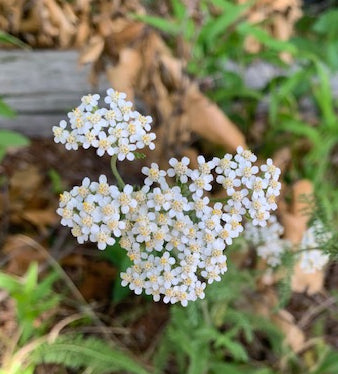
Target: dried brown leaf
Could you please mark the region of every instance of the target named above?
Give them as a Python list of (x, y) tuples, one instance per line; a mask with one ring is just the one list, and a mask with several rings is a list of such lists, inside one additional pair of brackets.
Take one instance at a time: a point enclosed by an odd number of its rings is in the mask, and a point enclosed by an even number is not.
[(43, 2), (47, 8), (49, 12), (49, 16), (51, 23), (57, 27), (60, 44), (61, 47), (65, 47), (69, 45), (72, 37), (75, 33), (75, 27), (67, 17), (63, 9), (53, 0), (43, 0)]
[(204, 138), (217, 144), (223, 145), (227, 149), (234, 152), (238, 146), (246, 147), (246, 144), (244, 136), (236, 126), (235, 124), (231, 122), (219, 108), (202, 94), (196, 86), (192, 84), (188, 89), (185, 96), (183, 98), (184, 101), (183, 106), (188, 118), (188, 124), (192, 130)]
[(39, 12), (37, 8), (38, 7), (33, 7), (28, 13), (26, 17), (21, 20), (20, 27), (20, 32), (23, 33), (36, 33), (40, 30), (41, 26), (41, 20), (39, 16)]
[(111, 294), (111, 288), (113, 280), (116, 278), (117, 273), (116, 268), (106, 262), (88, 262), (87, 266), (82, 283), (80, 287), (80, 291), (86, 300), (97, 299), (108, 299)]
[(79, 47), (83, 46), (85, 42), (89, 39), (90, 33), (90, 26), (89, 21), (87, 17), (82, 17), (78, 25), (75, 40), (75, 46)]
[(298, 244), (300, 242), (307, 227), (307, 223), (309, 218), (305, 213), (308, 206), (305, 200), (305, 196), (311, 196), (313, 193), (313, 186), (311, 182), (307, 180), (301, 180), (294, 184), (292, 191), (292, 202), (290, 206), (287, 211), (282, 212), (281, 220), (285, 230), (284, 233), (284, 237), (288, 240), (294, 244)]
[(255, 312), (269, 319), (279, 327), (285, 336), (285, 342), (291, 347), (294, 352), (299, 352), (303, 349), (305, 341), (305, 336), (303, 332), (295, 323), (294, 317), (288, 311), (284, 310), (280, 310), (276, 313), (273, 311), (278, 304), (278, 298), (276, 292), (271, 288), (266, 288), (253, 303), (254, 308)]
[(126, 48), (121, 51), (119, 57), (119, 63), (116, 65), (107, 67), (106, 71), (108, 79), (112, 86), (113, 87), (118, 90), (126, 93), (129, 100), (134, 101), (134, 88), (140, 72), (142, 65), (142, 58), (140, 54), (136, 49)]
[(293, 31), (293, 25), (289, 22), (280, 14), (279, 14), (274, 17), (274, 21), (273, 36), (274, 36), (278, 39), (283, 40), (288, 40), (290, 37)]
[(110, 17), (106, 16), (105, 17), (101, 17), (100, 21), (98, 23), (98, 30), (100, 35), (104, 37), (106, 37), (112, 34), (114, 29), (114, 23)]
[(294, 244), (298, 244), (300, 242), (307, 227), (307, 223), (308, 219), (306, 216), (296, 215), (291, 214), (287, 212), (285, 212), (281, 217), (281, 221), (284, 228), (284, 238), (288, 240), (292, 243)]
[[(35, 261), (37, 262), (41, 262), (47, 258), (43, 254), (32, 247), (29, 242), (23, 240), (24, 236), (20, 234), (18, 235), (12, 235), (8, 237), (2, 249), (4, 253), (9, 256), (9, 261), (6, 267), (6, 271), (17, 275), (21, 275), (25, 274), (30, 264)], [(34, 239), (30, 238), (31, 243), (35, 243)], [(36, 243), (37, 247), (41, 244)]]
[(199, 166), (197, 161), (198, 155), (198, 153), (195, 148), (189, 147), (191, 148), (188, 148), (184, 149), (182, 153), (182, 157), (186, 156), (187, 157), (191, 160), (190, 161), (189, 167), (193, 169), (198, 169), (198, 165)]
[(88, 44), (81, 52), (78, 60), (79, 64), (83, 64), (92, 63), (98, 60), (104, 48), (104, 40), (101, 36), (97, 35), (91, 37)]
[[(297, 246), (300, 243), (304, 234), (307, 229), (307, 224), (310, 217), (305, 213), (308, 209), (308, 204), (305, 197), (311, 197), (313, 193), (313, 186), (311, 182), (307, 180), (301, 180), (294, 184), (292, 191), (292, 203), (290, 209), (282, 214), (282, 222), (285, 230), (284, 233), (285, 238)], [(291, 280), (291, 289), (295, 292), (305, 292), (311, 295), (322, 291), (324, 286), (324, 281), (325, 271), (323, 270), (312, 273), (307, 273), (303, 271), (298, 262), (294, 268)]]
[(55, 212), (55, 209), (51, 207), (52, 208), (46, 209), (36, 209), (26, 210), (22, 213), (22, 217), (33, 225), (37, 227), (38, 228), (40, 232), (42, 232), (46, 231), (47, 226), (51, 226), (55, 225), (58, 221), (59, 219)]
[(296, 264), (291, 281), (291, 288), (293, 292), (300, 292), (298, 293), (306, 292), (309, 296), (323, 291), (325, 274), (324, 270), (318, 270), (312, 273), (305, 273), (301, 268), (299, 264)]
[(170, 91), (181, 89), (183, 87), (188, 83), (188, 78), (184, 75), (183, 71), (184, 65), (183, 61), (166, 54), (162, 54), (159, 59), (159, 68), (161, 79), (166, 88)]
[(274, 163), (277, 167), (281, 169), (281, 174), (284, 175), (287, 170), (290, 163), (292, 157), (290, 148), (288, 147), (283, 147), (274, 153), (273, 158)]
[(16, 170), (10, 178), (9, 184), (10, 192), (10, 199), (12, 203), (15, 200), (28, 200), (32, 199), (34, 195), (43, 183), (43, 177), (39, 169), (33, 165), (29, 165), (24, 168)]
[(291, 210), (292, 214), (300, 216), (304, 216), (305, 215), (308, 219), (309, 218), (305, 213), (308, 209), (308, 203), (306, 199), (311, 197), (313, 194), (313, 185), (311, 181), (307, 180), (304, 179), (299, 181), (294, 184), (292, 191), (293, 191), (292, 196), (292, 203)]
[[(121, 19), (120, 31), (115, 31), (114, 28), (112, 33), (107, 41), (107, 46), (113, 56), (117, 52), (115, 51), (120, 49), (128, 46), (132, 43), (136, 43), (140, 39), (144, 32), (146, 27), (143, 23), (139, 22), (132, 22), (125, 19)], [(114, 23), (115, 26), (115, 20)]]
[(296, 325), (294, 318), (291, 313), (285, 310), (280, 310), (277, 315), (272, 316), (272, 320), (281, 330), (284, 334), (286, 343), (290, 346), (292, 350), (296, 353), (300, 352), (304, 348), (305, 340), (305, 335), (303, 331)]

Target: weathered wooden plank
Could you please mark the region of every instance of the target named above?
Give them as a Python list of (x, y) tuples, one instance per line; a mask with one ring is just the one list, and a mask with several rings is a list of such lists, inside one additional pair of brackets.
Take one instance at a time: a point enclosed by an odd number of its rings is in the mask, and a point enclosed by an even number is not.
[(58, 124), (61, 119), (65, 119), (63, 114), (45, 114), (23, 115), (19, 114), (17, 117), (11, 120), (0, 120), (0, 128), (6, 129), (10, 129), (21, 133), (31, 137), (40, 137), (47, 138), (52, 137), (52, 127)]
[[(68, 111), (78, 105), (80, 97), (90, 92), (96, 92), (103, 93), (110, 85), (102, 75), (98, 88), (92, 88), (88, 82), (89, 66), (79, 67), (77, 63), (78, 51), (49, 51), (38, 50), (30, 51), (16, 50), (0, 51), (0, 94), (6, 102), (17, 111), (18, 115), (15, 119), (9, 120), (0, 117), (0, 128), (9, 128), (23, 133), (30, 136), (51, 136), (51, 126), (65, 118)], [(241, 72), (237, 65), (229, 63), (226, 68), (243, 74), (245, 82), (248, 86), (256, 89), (260, 88), (273, 78), (287, 72), (263, 62), (257, 62)], [(338, 74), (334, 74), (331, 81), (334, 95), (338, 98)]]
[(68, 93), (61, 94), (55, 93), (44, 94), (44, 95), (39, 94), (35, 94), (20, 96), (9, 96), (5, 97), (6, 103), (13, 108), (16, 108), (20, 113), (24, 113), (28, 115), (36, 114), (41, 113), (63, 113), (65, 114), (75, 106), (79, 104), (80, 98), (80, 93)]
[(79, 67), (77, 63), (78, 51), (32, 51), (12, 50), (10, 51), (0, 51), (0, 95), (17, 113), (17, 117), (9, 120), (0, 117), (0, 128), (9, 128), (23, 133), (30, 136), (51, 136), (51, 126), (66, 117), (66, 113), (79, 104), (80, 97), (92, 91), (103, 93), (108, 88), (108, 84), (102, 79), (98, 88), (92, 88), (88, 82), (89, 66)]
[(78, 55), (77, 51), (35, 51), (10, 50), (8, 51), (0, 51), (0, 80), (1, 94), (5, 96), (16, 96), (29, 95), (32, 93), (46, 94), (57, 93), (70, 93), (87, 92), (90, 87), (87, 79), (89, 68), (88, 66), (78, 67), (77, 60)]

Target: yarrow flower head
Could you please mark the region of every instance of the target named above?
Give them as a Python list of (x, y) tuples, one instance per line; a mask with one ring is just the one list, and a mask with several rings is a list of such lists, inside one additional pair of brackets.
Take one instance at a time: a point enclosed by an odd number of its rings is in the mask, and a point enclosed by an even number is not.
[[(276, 209), (276, 204), (271, 202), (270, 196), (278, 197), (280, 185), (272, 185), (272, 181), (278, 181), (278, 168), (272, 170), (272, 164), (267, 165), (269, 172), (262, 166), (260, 176), (258, 167), (254, 166), (255, 156), (250, 152), (239, 148), (235, 157), (227, 153), (222, 159), (215, 158), (207, 162), (203, 156), (198, 157), (198, 167), (194, 170), (189, 168), (190, 161), (186, 156), (179, 160), (174, 158), (170, 159), (168, 170), (163, 170), (155, 163), (141, 169), (145, 176), (144, 185), (137, 189), (130, 185), (125, 185), (118, 175), (119, 188), (109, 184), (106, 176), (102, 174), (97, 182), (84, 178), (81, 184), (62, 194), (57, 212), (62, 218), (60, 223), (71, 228), (71, 232), (81, 244), (88, 240), (97, 244), (98, 248), (102, 250), (118, 241), (121, 247), (125, 249), (132, 264), (121, 276), (123, 286), (127, 286), (137, 294), (144, 292), (158, 302), (162, 296), (164, 303), (181, 303), (184, 307), (191, 301), (205, 297), (205, 285), (218, 281), (227, 270), (226, 248), (243, 230), (243, 215), (251, 217), (254, 225), (266, 226), (270, 216), (270, 211)], [(149, 131), (150, 117), (141, 116), (132, 111), (130, 104), (125, 103), (125, 95), (109, 89), (105, 102), (110, 105), (110, 110), (116, 111), (116, 116), (111, 116), (109, 124), (102, 119), (108, 112), (99, 114), (96, 105), (93, 111), (101, 117), (91, 121), (98, 126), (83, 131), (91, 131), (95, 138), (92, 143), (97, 149), (99, 154), (109, 153), (119, 159), (132, 159), (130, 155), (144, 134)], [(212, 202), (207, 195), (217, 184), (227, 192), (228, 197), (224, 201)], [(56, 137), (56, 141), (63, 142), (62, 131), (67, 131), (63, 121), (58, 129), (53, 129)], [(83, 107), (78, 107), (69, 118), (84, 118)], [(84, 99), (85, 105), (94, 105), (97, 98)], [(78, 132), (74, 138), (83, 136)], [(113, 172), (116, 177), (116, 169), (112, 168)]]
[[(257, 254), (265, 260), (270, 267), (274, 267), (281, 264), (281, 257), (288, 251), (290, 251), (292, 246), (290, 242), (282, 237), (284, 229), (277, 220), (276, 216), (270, 216), (267, 226), (259, 227), (253, 225), (253, 221), (246, 224), (245, 229), (244, 236), (247, 241), (256, 247)], [(299, 245), (298, 252), (296, 248), (296, 253), (300, 268), (306, 273), (314, 273), (315, 271), (322, 270), (329, 260), (329, 255), (320, 250), (320, 243), (318, 243), (318, 239), (317, 232), (323, 232), (323, 224), (317, 220), (314, 224), (306, 230)], [(320, 241), (324, 242), (330, 239), (330, 234), (326, 233), (320, 237)]]
[(117, 91), (113, 89), (108, 89), (104, 102), (109, 105), (109, 108), (99, 107), (100, 95), (96, 94), (82, 97), (80, 105), (68, 114), (68, 122), (64, 120), (60, 121), (59, 126), (53, 126), (54, 139), (56, 143), (64, 144), (67, 150), (76, 150), (81, 146), (86, 149), (90, 147), (96, 148), (97, 156), (102, 156), (105, 154), (112, 156), (116, 155), (120, 161), (126, 159), (131, 161), (135, 159), (134, 152), (138, 149), (142, 149), (148, 146), (152, 151), (155, 147), (154, 141), (156, 137), (155, 133), (150, 132), (152, 120), (150, 116), (143, 116), (138, 111), (134, 110), (131, 102), (126, 100), (126, 94)]
[[(84, 148), (94, 147), (99, 157), (105, 154), (112, 156), (112, 171), (119, 186), (110, 185), (106, 176), (102, 174), (97, 182), (84, 178), (81, 184), (62, 194), (57, 212), (61, 217), (61, 224), (70, 227), (72, 233), (80, 244), (88, 240), (94, 243), (102, 250), (118, 241), (120, 246), (124, 249), (133, 264), (121, 276), (123, 286), (127, 286), (137, 294), (144, 292), (158, 302), (162, 296), (164, 303), (181, 303), (184, 307), (191, 301), (204, 297), (206, 285), (221, 279), (221, 275), (227, 271), (226, 247), (243, 231), (244, 216), (250, 217), (253, 225), (259, 225), (271, 231), (276, 224), (270, 216), (270, 211), (277, 209), (276, 200), (281, 186), (278, 180), (281, 171), (269, 160), (259, 168), (253, 164), (257, 158), (252, 152), (239, 147), (235, 156), (227, 154), (222, 158), (214, 158), (207, 162), (202, 155), (197, 158), (197, 169), (190, 169), (190, 158), (170, 159), (168, 170), (161, 170), (159, 165), (154, 163), (141, 169), (145, 176), (144, 185), (137, 189), (123, 182), (116, 168), (116, 161), (134, 160), (136, 150), (145, 148), (154, 149), (156, 136), (151, 130), (152, 117), (141, 114), (133, 109), (133, 104), (125, 99), (127, 95), (110, 88), (104, 100), (108, 107), (99, 107), (100, 98), (98, 94), (83, 96), (80, 105), (68, 114), (68, 124), (64, 119), (59, 125), (53, 127), (55, 142), (64, 144), (67, 149), (77, 150), (80, 145)], [(226, 191), (227, 199), (213, 203), (207, 195), (217, 184)], [(268, 257), (271, 264), (278, 261), (262, 250), (262, 256)]]
[(282, 234), (283, 236), (284, 229), (281, 224), (277, 221), (277, 217), (273, 215), (268, 219), (267, 225), (263, 227), (255, 226), (254, 227), (253, 222), (248, 222), (245, 226), (244, 236), (247, 241), (256, 247), (257, 255), (265, 260), (268, 265), (275, 267), (281, 264), (281, 260), (284, 253), (290, 248), (291, 244), (287, 240), (281, 239)]
[[(299, 261), (300, 267), (305, 273), (313, 273), (316, 271), (320, 270), (328, 263), (329, 259), (329, 255), (320, 250), (320, 245), (317, 233), (323, 232), (323, 226), (322, 221), (316, 220), (312, 226), (308, 228), (304, 234), (301, 242), (301, 246), (302, 252), (300, 253), (300, 257)], [(330, 239), (331, 235), (326, 233), (320, 236), (319, 240), (325, 242)]]

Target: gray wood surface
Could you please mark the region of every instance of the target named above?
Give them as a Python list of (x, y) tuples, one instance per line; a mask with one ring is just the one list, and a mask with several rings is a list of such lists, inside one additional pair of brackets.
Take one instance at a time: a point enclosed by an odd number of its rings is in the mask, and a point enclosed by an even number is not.
[[(78, 52), (73, 50), (67, 51), (39, 50), (30, 51), (16, 50), (0, 50), (0, 96), (13, 108), (17, 111), (17, 117), (11, 120), (0, 117), (0, 127), (18, 131), (29, 136), (37, 136), (48, 137), (52, 136), (51, 127), (66, 117), (68, 111), (78, 105), (81, 97), (86, 94), (92, 92), (103, 93), (109, 86), (102, 75), (98, 88), (92, 88), (88, 82), (89, 66), (79, 67), (77, 63)], [(242, 73), (245, 81), (248, 86), (256, 89), (262, 87), (271, 79), (286, 72), (263, 62), (257, 62), (241, 72), (237, 65), (229, 63), (226, 69)], [(338, 73), (331, 80), (334, 95), (338, 98)]]
[(103, 92), (108, 86), (104, 81), (100, 82), (99, 88), (92, 88), (88, 81), (89, 71), (89, 66), (79, 67), (77, 63), (78, 51), (30, 51), (14, 50), (6, 51), (2, 50), (0, 54), (0, 95), (6, 103), (16, 110), (17, 116), (13, 119), (5, 119), (0, 116), (0, 128), (5, 128), (15, 130), (27, 135), (47, 137), (51, 136), (51, 127), (66, 117), (67, 112), (78, 105), (82, 96), (91, 92)]

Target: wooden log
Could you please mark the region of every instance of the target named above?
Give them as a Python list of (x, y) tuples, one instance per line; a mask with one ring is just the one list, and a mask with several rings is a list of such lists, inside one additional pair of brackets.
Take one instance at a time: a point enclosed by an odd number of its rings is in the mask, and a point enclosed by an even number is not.
[(78, 56), (78, 51), (35, 51), (11, 50), (7, 51), (0, 51), (0, 97), (17, 112), (17, 116), (13, 119), (0, 118), (0, 128), (11, 129), (30, 136), (38, 136), (47, 137), (52, 136), (51, 127), (66, 117), (67, 112), (79, 104), (82, 96), (91, 92), (98, 92), (103, 93), (108, 88), (108, 84), (101, 80), (98, 88), (92, 88), (88, 81), (89, 73), (89, 66), (79, 67), (77, 62)]

